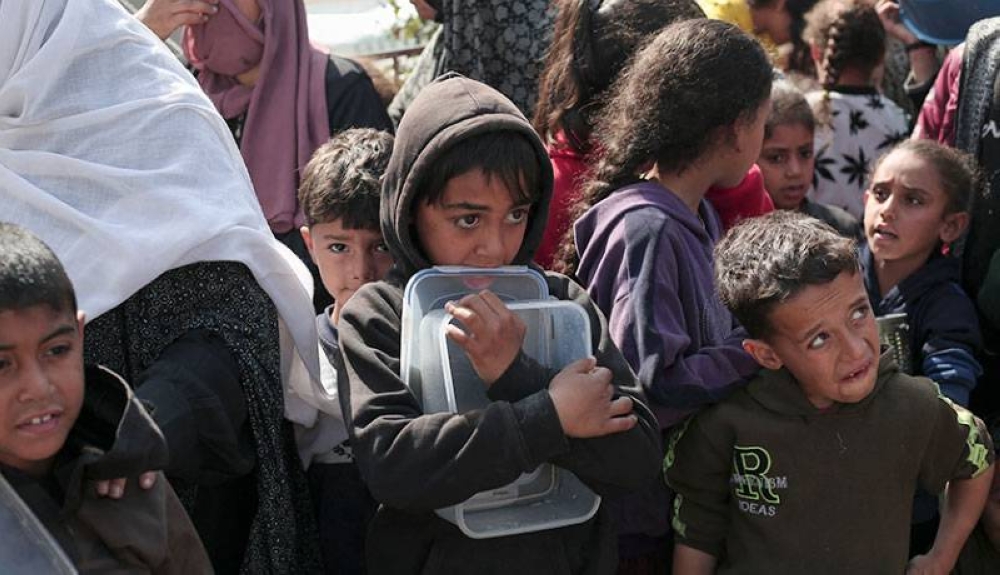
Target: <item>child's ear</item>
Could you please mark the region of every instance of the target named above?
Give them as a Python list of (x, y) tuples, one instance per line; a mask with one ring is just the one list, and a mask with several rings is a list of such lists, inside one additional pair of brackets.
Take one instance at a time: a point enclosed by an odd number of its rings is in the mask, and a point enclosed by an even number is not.
[(86, 316), (85, 312), (78, 310), (77, 313), (78, 332), (81, 338), (84, 333), (84, 328), (86, 321)]
[(947, 245), (957, 240), (965, 230), (969, 222), (969, 212), (962, 211), (944, 215), (943, 222), (939, 234), (941, 241)]
[(783, 363), (771, 346), (762, 340), (758, 339), (745, 339), (742, 343), (743, 349), (753, 357), (762, 366), (768, 369), (776, 370), (782, 367)]
[(315, 264), (316, 260), (314, 253), (314, 245), (313, 240), (311, 236), (311, 231), (307, 225), (302, 225), (299, 230), (306, 248), (310, 255), (310, 257)]

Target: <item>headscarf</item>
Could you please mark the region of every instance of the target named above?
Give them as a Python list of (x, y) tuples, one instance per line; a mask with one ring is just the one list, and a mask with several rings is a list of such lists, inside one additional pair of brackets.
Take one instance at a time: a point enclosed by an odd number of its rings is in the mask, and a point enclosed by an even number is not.
[[(296, 197), (300, 174), (314, 151), (330, 138), (324, 76), (329, 54), (309, 43), (305, 9), (302, 0), (256, 0), (262, 12), (258, 22), (251, 22), (237, 7), (234, 0), (219, 0), (219, 11), (205, 23), (186, 27), (183, 44), (185, 55), (198, 71), (198, 81), (224, 118), (232, 119), (246, 114), (241, 137), (240, 148), (266, 219), (274, 233), (285, 233), (302, 224)], [(251, 88), (236, 81), (237, 75), (250, 70), (259, 64), (259, 76)]]
[(286, 418), (311, 426), (324, 393), (318, 383), (318, 351), (309, 292), (310, 276), (299, 260), (272, 237), (253, 193), (251, 183), (228, 129), (194, 80), (164, 45), (114, 0), (0, 0), (0, 219), (20, 224), (40, 236), (58, 254), (75, 286), (81, 308), (93, 319), (116, 307), (165, 272), (196, 262), (229, 261), (244, 263), (278, 309)]

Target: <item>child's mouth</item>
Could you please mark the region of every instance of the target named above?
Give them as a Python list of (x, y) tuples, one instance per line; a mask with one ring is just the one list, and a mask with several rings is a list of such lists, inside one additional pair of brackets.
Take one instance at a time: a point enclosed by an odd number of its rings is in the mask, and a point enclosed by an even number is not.
[(62, 413), (58, 411), (51, 411), (30, 418), (16, 426), (19, 430), (31, 433), (43, 433), (51, 430), (58, 426), (62, 416)]
[(868, 372), (871, 367), (871, 362), (866, 362), (862, 367), (857, 370), (850, 373), (844, 377), (840, 380), (845, 383), (849, 383), (855, 381), (859, 379)]
[(466, 286), (471, 289), (477, 291), (488, 289), (493, 282), (493, 278), (486, 276), (470, 276), (463, 278), (463, 280)]

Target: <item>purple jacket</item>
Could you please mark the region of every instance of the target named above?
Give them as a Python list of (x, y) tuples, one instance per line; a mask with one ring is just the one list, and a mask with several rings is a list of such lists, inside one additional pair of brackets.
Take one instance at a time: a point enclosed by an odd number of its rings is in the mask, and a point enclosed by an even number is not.
[(654, 407), (662, 429), (678, 423), (683, 417), (707, 405), (716, 403), (758, 371), (759, 365), (740, 347), (745, 334), (716, 296), (713, 279), (713, 246), (723, 232), (717, 215), (706, 200), (701, 202), (697, 216), (674, 194), (657, 183), (645, 182), (623, 187), (585, 213), (575, 224), (576, 246), (581, 258), (577, 274), (598, 306), (608, 317), (611, 337), (636, 373)]

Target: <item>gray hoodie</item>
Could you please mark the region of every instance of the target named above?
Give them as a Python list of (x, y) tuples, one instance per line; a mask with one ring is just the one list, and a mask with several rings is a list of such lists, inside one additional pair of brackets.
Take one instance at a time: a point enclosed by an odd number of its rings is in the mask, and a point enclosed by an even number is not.
[(565, 437), (547, 388), (553, 374), (522, 354), (489, 389), (491, 403), (485, 409), (459, 414), (423, 414), (417, 399), (400, 379), (400, 325), (403, 287), (411, 274), (430, 265), (412, 236), (413, 198), (422, 180), (443, 151), (478, 133), (510, 129), (524, 134), (535, 146), (542, 176), (541, 200), (532, 212), (528, 231), (514, 263), (528, 263), (542, 236), (552, 179), (546, 152), (530, 126), (513, 104), (493, 89), (472, 80), (454, 76), (438, 80), (423, 90), (401, 123), (383, 188), (382, 229), (397, 264), (388, 280), (363, 286), (345, 306), (338, 325), (344, 366), (337, 383), (355, 457), (371, 491), (381, 506), (368, 533), (368, 571), (379, 574), (438, 573), (598, 574), (615, 572), (617, 564), (616, 538), (603, 507), (594, 518), (582, 524), (523, 535), (477, 540), (467, 538), (453, 525), (437, 517), (432, 510), (461, 502), (480, 491), (501, 486), (546, 461), (570, 470), (602, 496), (643, 488), (656, 478), (660, 458), (657, 425), (628, 366), (608, 336), (606, 322), (583, 289), (564, 276), (546, 274), (550, 293), (560, 299), (579, 302), (589, 313), (597, 362), (612, 371), (617, 393), (633, 397), (639, 424), (630, 431), (585, 441)]

